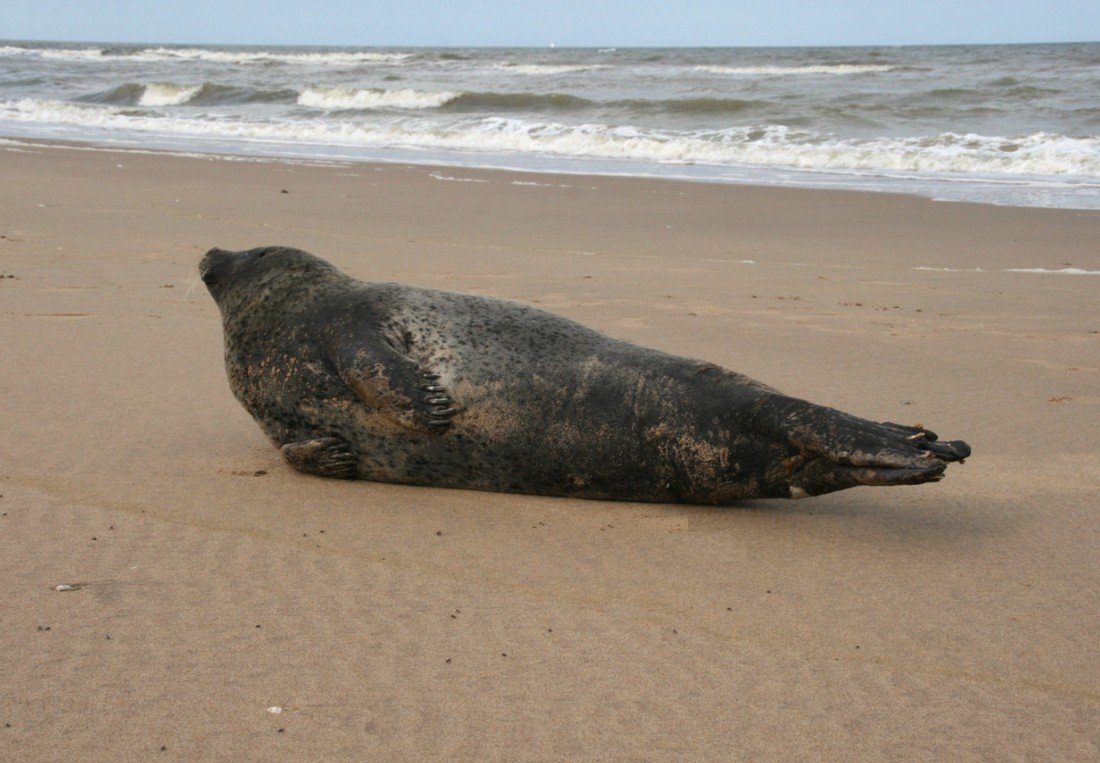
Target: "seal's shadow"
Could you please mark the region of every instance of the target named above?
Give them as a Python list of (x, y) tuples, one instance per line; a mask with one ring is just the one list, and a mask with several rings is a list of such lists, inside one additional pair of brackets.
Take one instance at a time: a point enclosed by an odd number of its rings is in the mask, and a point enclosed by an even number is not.
[(934, 500), (923, 496), (917, 501), (894, 501), (889, 494), (881, 496), (846, 493), (798, 501), (749, 500), (725, 506), (665, 505), (665, 509), (685, 519), (690, 530), (723, 531), (735, 532), (744, 519), (755, 523), (765, 519), (771, 524), (792, 524), (803, 534), (813, 534), (815, 525), (819, 525), (831, 535), (840, 523), (853, 535), (917, 544), (934, 543), (949, 546), (985, 544), (1017, 535), (1031, 522), (1028, 501), (984, 500), (979, 502), (965, 496), (952, 495)]

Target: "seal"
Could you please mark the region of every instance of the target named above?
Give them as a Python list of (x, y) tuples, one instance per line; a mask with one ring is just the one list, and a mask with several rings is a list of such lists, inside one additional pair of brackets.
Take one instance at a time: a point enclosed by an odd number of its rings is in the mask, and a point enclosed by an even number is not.
[(225, 362), (231, 390), (293, 467), (309, 474), (430, 486), (615, 500), (724, 504), (745, 498), (813, 496), (859, 485), (902, 485), (936, 481), (943, 476), (947, 462), (963, 460), (971, 451), (963, 441), (943, 442), (924, 428), (874, 422), (788, 396), (741, 374), (713, 365), (630, 344), (550, 313), (515, 302), (390, 283), (358, 282), (310, 253), (287, 247), (263, 247), (240, 252), (211, 249), (200, 262), (200, 274), (221, 311), (225, 336)]

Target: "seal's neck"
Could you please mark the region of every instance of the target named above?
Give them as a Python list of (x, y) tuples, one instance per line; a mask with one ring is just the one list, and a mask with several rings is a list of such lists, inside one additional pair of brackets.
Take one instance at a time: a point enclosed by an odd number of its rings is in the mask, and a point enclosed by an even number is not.
[(293, 312), (321, 298), (335, 286), (345, 284), (352, 279), (335, 268), (296, 268), (290, 267), (263, 273), (248, 283), (227, 289), (217, 300), (225, 326), (246, 324), (258, 321), (269, 321), (273, 314), (283, 314)]

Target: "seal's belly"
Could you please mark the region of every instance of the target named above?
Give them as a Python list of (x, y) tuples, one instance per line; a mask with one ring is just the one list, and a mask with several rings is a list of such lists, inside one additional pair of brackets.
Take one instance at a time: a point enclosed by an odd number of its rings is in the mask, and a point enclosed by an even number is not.
[(404, 428), (383, 413), (371, 409), (352, 396), (339, 395), (324, 399), (304, 399), (293, 417), (317, 436), (334, 436), (351, 443), (359, 461), (358, 477), (368, 480), (510, 492), (646, 500), (677, 500), (689, 495), (709, 495), (730, 482), (739, 468), (729, 451), (729, 433), (719, 427), (699, 429), (695, 412), (661, 404), (659, 394), (642, 394), (646, 387), (633, 381), (629, 390), (608, 386), (606, 378), (595, 386), (561, 384), (561, 380), (532, 381), (521, 385), (492, 379), (477, 384), (468, 379), (455, 383), (455, 397), (464, 407), (444, 434), (424, 434)]
[(367, 480), (533, 494), (644, 500), (699, 500), (735, 483), (742, 466), (730, 451), (731, 434), (714, 413), (722, 407), (722, 389), (700, 394), (698, 375), (692, 362), (648, 352), (638, 359), (584, 352), (542, 359), (538, 365), (486, 361), (486, 352), (431, 360), (461, 410), (444, 433), (424, 433), (409, 429), (357, 396), (318, 353), (301, 343), (295, 355), (269, 352), (252, 362), (229, 366), (231, 383), (240, 400), (278, 446), (332, 436), (348, 443), (358, 462), (357, 476)]

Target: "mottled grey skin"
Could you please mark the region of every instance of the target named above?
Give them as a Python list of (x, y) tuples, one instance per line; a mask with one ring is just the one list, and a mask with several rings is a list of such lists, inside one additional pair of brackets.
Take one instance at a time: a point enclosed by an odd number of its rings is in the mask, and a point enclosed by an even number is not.
[(940, 479), (947, 461), (961, 460), (971, 453), (965, 442), (940, 442), (927, 430), (868, 421), (789, 397), (735, 372), (620, 341), (561, 317), (519, 303), (395, 284), (357, 282), (307, 252), (270, 246), (243, 252), (210, 251), (199, 266), (202, 277), (222, 311), (225, 333), (225, 360), (232, 391), (294, 467), (313, 474), (411, 484), (587, 498), (717, 504), (753, 497), (802, 497), (860, 485), (914, 484)]

